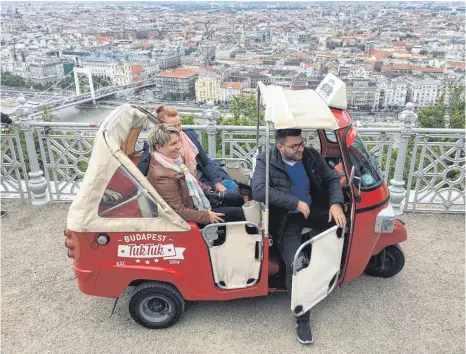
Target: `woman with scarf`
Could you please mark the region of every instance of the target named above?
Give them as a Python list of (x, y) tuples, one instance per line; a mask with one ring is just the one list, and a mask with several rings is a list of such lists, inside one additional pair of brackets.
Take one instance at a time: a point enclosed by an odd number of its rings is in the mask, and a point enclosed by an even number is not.
[(167, 204), (186, 221), (191, 221), (203, 225), (221, 222), (241, 221), (245, 220), (243, 211), (241, 207), (228, 207), (212, 208), (205, 194), (210, 188), (204, 185), (195, 178), (187, 164), (193, 163), (191, 159), (181, 155), (182, 145), (182, 139), (181, 134), (175, 126), (164, 124), (160, 124), (155, 126), (149, 135), (148, 140), (152, 150), (152, 157), (147, 178)]
[(185, 132), (182, 130), (180, 117), (176, 109), (167, 107), (162, 104), (156, 108), (157, 117), (160, 123), (165, 123), (175, 126), (181, 134), (181, 141), (182, 147), (181, 152), (186, 164), (193, 175), (201, 182), (220, 192), (232, 192), (238, 187), (235, 182), (231, 180), (230, 176), (217, 164), (208, 157), (198, 140), (195, 132), (189, 130)]

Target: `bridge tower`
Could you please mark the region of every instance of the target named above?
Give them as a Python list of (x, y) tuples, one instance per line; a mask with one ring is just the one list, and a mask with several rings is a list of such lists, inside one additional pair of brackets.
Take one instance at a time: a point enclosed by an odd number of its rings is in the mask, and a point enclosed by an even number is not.
[(91, 96), (92, 97), (94, 106), (96, 104), (95, 97), (95, 91), (92, 76), (92, 74), (89, 68), (79, 68), (75, 67), (73, 71), (74, 73), (74, 78), (76, 90), (76, 93), (78, 96), (81, 95), (80, 85), (79, 82), (78, 73), (81, 73), (86, 74), (88, 79)]

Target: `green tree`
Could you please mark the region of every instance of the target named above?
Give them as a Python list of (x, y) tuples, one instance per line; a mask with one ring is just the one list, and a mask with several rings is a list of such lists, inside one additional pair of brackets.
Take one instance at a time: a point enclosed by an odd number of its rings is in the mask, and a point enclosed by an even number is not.
[(421, 55), (428, 55), (428, 51), (426, 50), (422, 50), (418, 53)]
[[(465, 86), (462, 84), (451, 84), (446, 87), (445, 91), (441, 96), (437, 104), (423, 107), (419, 110), (417, 123), (420, 127), (429, 128), (445, 128), (445, 120), (444, 118), (447, 113), (450, 117), (450, 127), (458, 129), (465, 128)], [(448, 100), (446, 100), (445, 96), (449, 96)]]
[(57, 121), (58, 119), (58, 117), (53, 114), (51, 109), (49, 106), (45, 106), (43, 110), (43, 112), (41, 118), (44, 122), (50, 122)]
[(181, 119), (181, 124), (184, 125), (196, 125), (194, 114), (189, 114), (191, 115), (184, 115)]
[(444, 116), (445, 112), (444, 108), (438, 105), (433, 106), (426, 106), (420, 109), (417, 122), (420, 127), (429, 128), (445, 128)]
[[(229, 125), (255, 125), (257, 117), (257, 97), (254, 95), (241, 95), (239, 96), (233, 96), (230, 101), (230, 109), (233, 116), (234, 117), (224, 118), (224, 124)], [(261, 120), (263, 117), (263, 112), (261, 112)]]
[(1, 75), (1, 84), (6, 86), (19, 87), (23, 87), (28, 86), (26, 82), (22, 77), (18, 75), (14, 75), (8, 72), (6, 72)]
[(74, 84), (74, 78), (73, 76), (69, 76), (60, 82), (58, 86), (63, 89), (73, 89), (72, 85)]
[(169, 92), (165, 95), (164, 99), (170, 101), (176, 101), (184, 99), (186, 96), (185, 94), (173, 92)]
[[(250, 126), (255, 126), (257, 123), (257, 97), (254, 95), (244, 95), (242, 96), (233, 96), (230, 102), (230, 109), (232, 113), (232, 116), (226, 117), (220, 117), (217, 121), (218, 125)], [(220, 131), (217, 135), (217, 154), (220, 158), (221, 153), (222, 139), (222, 135)], [(244, 141), (255, 140), (255, 136), (248, 134), (243, 135), (235, 135), (235, 138), (244, 139)], [(264, 111), (261, 109), (259, 123), (261, 126), (265, 125), (264, 118)], [(225, 151), (227, 157), (230, 153), (230, 145), (226, 143)], [(248, 143), (247, 143), (245, 142), (240, 144), (246, 151)]]

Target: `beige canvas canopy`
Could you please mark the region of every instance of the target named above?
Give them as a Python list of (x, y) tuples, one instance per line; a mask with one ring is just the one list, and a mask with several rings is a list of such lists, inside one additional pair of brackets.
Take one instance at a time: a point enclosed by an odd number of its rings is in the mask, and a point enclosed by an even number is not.
[(329, 106), (342, 109), (346, 108), (346, 85), (340, 80), (332, 75), (325, 78), (316, 90), (287, 90), (280, 86), (270, 85), (266, 86), (261, 82), (258, 83), (259, 90), (265, 106), (265, 120), (274, 124), (275, 129), (300, 128), (301, 129), (324, 129), (335, 130), (339, 128), (337, 121), (330, 109)]
[[(153, 118), (149, 112), (128, 104), (124, 104), (116, 109), (105, 119), (96, 135), (92, 153), (86, 173), (80, 187), (79, 191), (70, 208), (67, 221), (67, 229), (78, 232), (94, 232), (105, 231), (109, 232), (150, 230), (162, 232), (167, 231), (185, 231), (190, 229), (189, 224), (185, 221), (169, 207), (131, 160), (127, 156), (134, 152), (137, 138), (143, 127), (148, 126)], [(137, 182), (141, 186), (146, 197), (150, 198), (158, 207), (158, 217), (134, 218), (105, 218), (98, 215), (99, 204), (108, 185), (116, 170), (120, 167), (124, 168)]]

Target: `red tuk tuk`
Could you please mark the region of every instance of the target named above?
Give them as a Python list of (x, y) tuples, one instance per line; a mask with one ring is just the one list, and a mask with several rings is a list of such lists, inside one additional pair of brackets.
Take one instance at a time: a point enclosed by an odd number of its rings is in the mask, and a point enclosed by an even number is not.
[[(266, 295), (270, 292), (284, 290), (276, 281), (284, 278), (283, 265), (268, 234), (268, 197), (260, 212), (262, 220), (209, 225), (201, 230), (195, 223), (185, 221), (168, 206), (137, 167), (141, 154), (136, 148), (137, 139), (142, 130), (156, 121), (152, 114), (133, 105), (125, 104), (114, 110), (101, 125), (95, 139), (92, 155), (79, 192), (70, 208), (65, 232), (68, 255), (73, 261), (73, 269), (81, 291), (89, 295), (116, 298), (129, 286), (135, 287), (129, 303), (130, 314), (136, 322), (148, 328), (166, 328), (176, 323), (183, 314), (186, 301), (215, 300), (221, 301)], [(372, 157), (366, 150), (355, 129), (350, 115), (346, 110), (346, 95), (344, 83), (330, 74), (316, 90), (289, 91), (279, 87), (258, 85), (258, 112), (261, 101), (265, 106), (266, 134), (266, 150), (270, 149), (269, 133), (272, 123), (277, 129), (294, 127), (317, 130), (321, 146), (321, 155), (334, 167), (349, 178), (341, 178), (345, 199), (345, 212), (349, 223), (344, 230), (334, 227), (306, 241), (296, 253), (296, 257), (312, 243), (309, 266), (294, 273), (291, 310), (297, 316), (308, 310), (328, 295), (335, 286), (356, 278), (365, 272), (373, 276), (388, 277), (395, 275), (404, 267), (404, 256), (399, 244), (408, 238), (403, 223), (396, 218), (389, 202), (389, 192)]]

